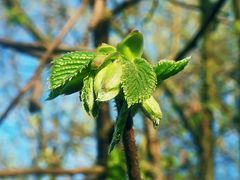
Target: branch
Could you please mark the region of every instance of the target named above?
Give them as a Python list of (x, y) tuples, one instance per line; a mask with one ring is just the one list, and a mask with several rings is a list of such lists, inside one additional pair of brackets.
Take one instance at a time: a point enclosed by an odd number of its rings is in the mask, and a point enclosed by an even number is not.
[(8, 114), (17, 104), (24, 94), (30, 90), (33, 86), (40, 76), (43, 69), (44, 68), (47, 61), (56, 47), (60, 44), (62, 39), (66, 34), (69, 31), (80, 16), (85, 10), (87, 7), (87, 0), (85, 0), (82, 5), (72, 17), (70, 17), (70, 18), (61, 30), (59, 34), (48, 47), (46, 53), (41, 57), (40, 62), (40, 63), (32, 77), (27, 83), (19, 92), (16, 97), (12, 100), (10, 104), (6, 109), (0, 118), (0, 124), (1, 124)]
[(10, 11), (14, 11), (14, 13), (8, 13), (8, 18), (11, 19), (15, 19), (15, 23), (21, 26), (25, 29), (37, 40), (43, 42), (45, 42), (49, 39), (44, 35), (36, 28), (34, 24), (24, 10), (20, 5), (19, 1), (13, 0), (4, 0), (3, 3), (4, 3), (6, 7), (10, 9)]
[(195, 10), (199, 10), (200, 8), (200, 6), (198, 5), (190, 4), (183, 2), (175, 0), (171, 0), (167, 1), (169, 2), (182, 7), (185, 8)]
[(120, 13), (124, 10), (130, 7), (135, 5), (141, 1), (143, 0), (131, 0), (129, 1), (125, 1), (117, 6), (112, 10), (112, 14), (114, 15), (118, 15)]
[[(19, 52), (34, 56), (35, 57), (41, 57), (42, 53), (45, 53), (47, 49), (45, 45), (41, 43), (35, 42), (37, 43), (29, 43), (13, 41), (4, 38), (0, 38), (0, 44), (2, 47), (9, 48), (13, 49)], [(84, 47), (72, 47), (60, 45), (54, 49), (51, 56), (55, 56), (59, 54), (68, 52), (73, 51), (92, 51), (94, 50)]]
[[(210, 23), (214, 20), (216, 16), (219, 12), (221, 8), (224, 4), (226, 0), (218, 0), (220, 1), (216, 2), (211, 11), (208, 15), (206, 19), (203, 23), (200, 28), (197, 32), (193, 37), (191, 41), (186, 45), (184, 49), (177, 54), (175, 58), (177, 61), (181, 59), (191, 50), (195, 47), (197, 43), (207, 30)], [(193, 137), (193, 139), (195, 142), (195, 144), (199, 144), (200, 140), (200, 138), (197, 132), (190, 124), (188, 121), (188, 119), (184, 113), (184, 112), (181, 105), (177, 102), (173, 93), (169, 87), (164, 84), (164, 87), (168, 96), (170, 99), (173, 105), (173, 107), (180, 117), (180, 118), (182, 121), (185, 128), (190, 132)]]
[(165, 88), (166, 93), (170, 100), (173, 106), (173, 107), (178, 114), (180, 118), (181, 122), (182, 120), (183, 125), (185, 128), (186, 129), (190, 132), (193, 137), (193, 139), (195, 142), (196, 145), (199, 141), (200, 143), (200, 138), (196, 131), (195, 130), (190, 124), (188, 121), (188, 119), (185, 114), (183, 110), (183, 107), (177, 102), (173, 92), (171, 90), (166, 84), (167, 83), (163, 84), (164, 90)]
[(129, 113), (128, 117), (123, 134), (122, 138), (123, 142), (126, 161), (128, 172), (129, 179), (134, 180), (139, 180), (141, 179), (140, 175), (140, 171), (138, 159), (137, 148), (135, 142), (135, 135), (133, 127), (133, 121), (131, 116)]
[(210, 13), (208, 15), (198, 31), (193, 37), (191, 41), (186, 45), (184, 49), (177, 54), (175, 59), (179, 60), (183, 58), (189, 51), (196, 47), (197, 44), (200, 39), (205, 33), (208, 28), (210, 23), (215, 19), (217, 14), (218, 14), (220, 10), (223, 6), (226, 1), (227, 0), (220, 0), (214, 4), (212, 9)]
[(7, 170), (9, 169), (1, 170), (0, 173), (0, 177), (10, 177), (24, 175), (33, 175), (31, 174), (40, 175), (44, 175), (48, 174), (53, 175), (69, 175), (82, 174), (87, 175), (100, 174), (106, 171), (105, 170), (103, 167), (99, 166), (94, 166), (96, 167), (86, 168), (67, 169), (58, 168), (52, 169), (51, 169), (31, 168), (33, 169), (13, 169)]

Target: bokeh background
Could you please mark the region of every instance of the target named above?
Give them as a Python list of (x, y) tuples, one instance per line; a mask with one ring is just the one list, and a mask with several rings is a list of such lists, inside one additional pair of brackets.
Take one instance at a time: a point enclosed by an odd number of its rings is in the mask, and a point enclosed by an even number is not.
[[(134, 125), (142, 175), (143, 179), (199, 179), (236, 180), (240, 178), (240, 0), (129, 0), (40, 0), (36, 1), (24, 0), (0, 0), (0, 129), (0, 179), (127, 179), (125, 160), (121, 143), (111, 154), (107, 154), (107, 146), (111, 137), (112, 127), (116, 117), (116, 110), (114, 102), (102, 104), (100, 120), (94, 120), (85, 113), (80, 102), (78, 93), (68, 96), (62, 96), (50, 101), (45, 101), (48, 95), (48, 81), (50, 62), (53, 58), (63, 53), (76, 50), (83, 51), (94, 51), (95, 47), (104, 42), (115, 45), (131, 30), (138, 29), (144, 36), (144, 57), (155, 64), (162, 59), (178, 60), (191, 55), (191, 60), (188, 66), (179, 74), (165, 81), (156, 91), (154, 95), (159, 102), (163, 113), (163, 119), (158, 130), (153, 129), (151, 122), (140, 112), (134, 117)], [(59, 35), (63, 28), (69, 22), (75, 25), (65, 28), (65, 34)], [(77, 18), (71, 20), (72, 15)], [(46, 62), (42, 62), (45, 55)], [(103, 172), (102, 167), (107, 168)]]

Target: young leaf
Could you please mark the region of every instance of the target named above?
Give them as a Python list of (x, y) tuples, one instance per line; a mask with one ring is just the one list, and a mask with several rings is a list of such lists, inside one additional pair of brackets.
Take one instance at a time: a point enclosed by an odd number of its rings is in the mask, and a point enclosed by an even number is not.
[(124, 128), (126, 123), (127, 117), (129, 113), (130, 109), (128, 108), (126, 103), (123, 103), (122, 107), (121, 108), (120, 112), (117, 118), (115, 126), (113, 135), (109, 148), (109, 153), (114, 149), (115, 145), (117, 145), (119, 143), (120, 139), (122, 136)]
[(107, 101), (117, 96), (120, 90), (120, 86), (122, 73), (122, 68), (121, 63), (117, 60), (111, 63), (110, 63), (105, 67), (98, 72), (94, 80), (94, 88), (97, 98), (98, 101)]
[(88, 52), (70, 52), (72, 53), (68, 53), (54, 60), (51, 68), (50, 83), (50, 90), (53, 90), (64, 85), (69, 81), (80, 73), (81, 73), (83, 69), (85, 69), (94, 58), (95, 54), (96, 53)]
[(129, 107), (134, 104), (143, 102), (151, 96), (156, 86), (156, 75), (152, 67), (146, 60), (141, 58), (138, 58), (133, 61), (134, 62), (125, 60), (122, 61), (123, 65), (122, 84), (124, 95)]
[(91, 75), (86, 77), (85, 78), (83, 82), (83, 86), (81, 94), (81, 98), (83, 107), (86, 112), (91, 116), (95, 117), (97, 115), (95, 114), (94, 113), (94, 109), (96, 105), (95, 103), (94, 90), (93, 85), (94, 79)]
[(107, 59), (111, 59), (114, 55), (116, 52), (116, 48), (107, 44), (103, 43), (102, 45), (97, 48), (97, 51), (96, 56), (93, 60), (91, 64), (91, 68), (95, 70), (99, 68)]
[(112, 46), (105, 43), (102, 43), (97, 49), (97, 53), (102, 53), (100, 54), (108, 55), (112, 53), (116, 52), (116, 48)]
[(188, 57), (179, 61), (167, 60), (162, 60), (158, 63), (154, 69), (157, 76), (158, 83), (159, 83), (164, 80), (176, 74), (182, 70), (183, 70), (186, 65), (188, 64), (190, 57)]
[(122, 40), (117, 46), (117, 51), (124, 55), (127, 59), (132, 60), (133, 60), (138, 57), (139, 59), (142, 55), (143, 51), (143, 37), (141, 33), (137, 31), (133, 31)]
[(50, 100), (55, 98), (60, 95), (65, 94), (63, 95), (67, 95), (80, 91), (83, 85), (83, 80), (85, 76), (89, 73), (87, 70), (84, 70), (76, 76), (74, 77), (69, 81), (65, 82), (65, 84), (55, 89), (51, 90), (49, 95), (47, 99), (45, 100)]

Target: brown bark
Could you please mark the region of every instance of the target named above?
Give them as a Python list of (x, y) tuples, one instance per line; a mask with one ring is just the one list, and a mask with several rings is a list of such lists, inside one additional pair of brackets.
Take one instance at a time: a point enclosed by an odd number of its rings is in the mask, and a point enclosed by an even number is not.
[(128, 171), (128, 175), (130, 180), (139, 180), (141, 179), (140, 175), (140, 171), (138, 159), (137, 148), (135, 142), (135, 135), (133, 127), (133, 121), (131, 116), (129, 115), (127, 120), (126, 125), (124, 130), (122, 139), (123, 141), (124, 149), (126, 160), (127, 167)]

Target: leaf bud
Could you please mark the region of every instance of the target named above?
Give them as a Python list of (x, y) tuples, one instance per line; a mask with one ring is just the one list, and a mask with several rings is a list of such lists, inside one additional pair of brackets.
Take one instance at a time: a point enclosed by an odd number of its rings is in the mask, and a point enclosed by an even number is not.
[(141, 107), (145, 115), (153, 122), (153, 126), (155, 129), (159, 127), (160, 122), (162, 118), (162, 113), (160, 107), (158, 103), (154, 98), (152, 95), (150, 98), (144, 101), (141, 105)]

